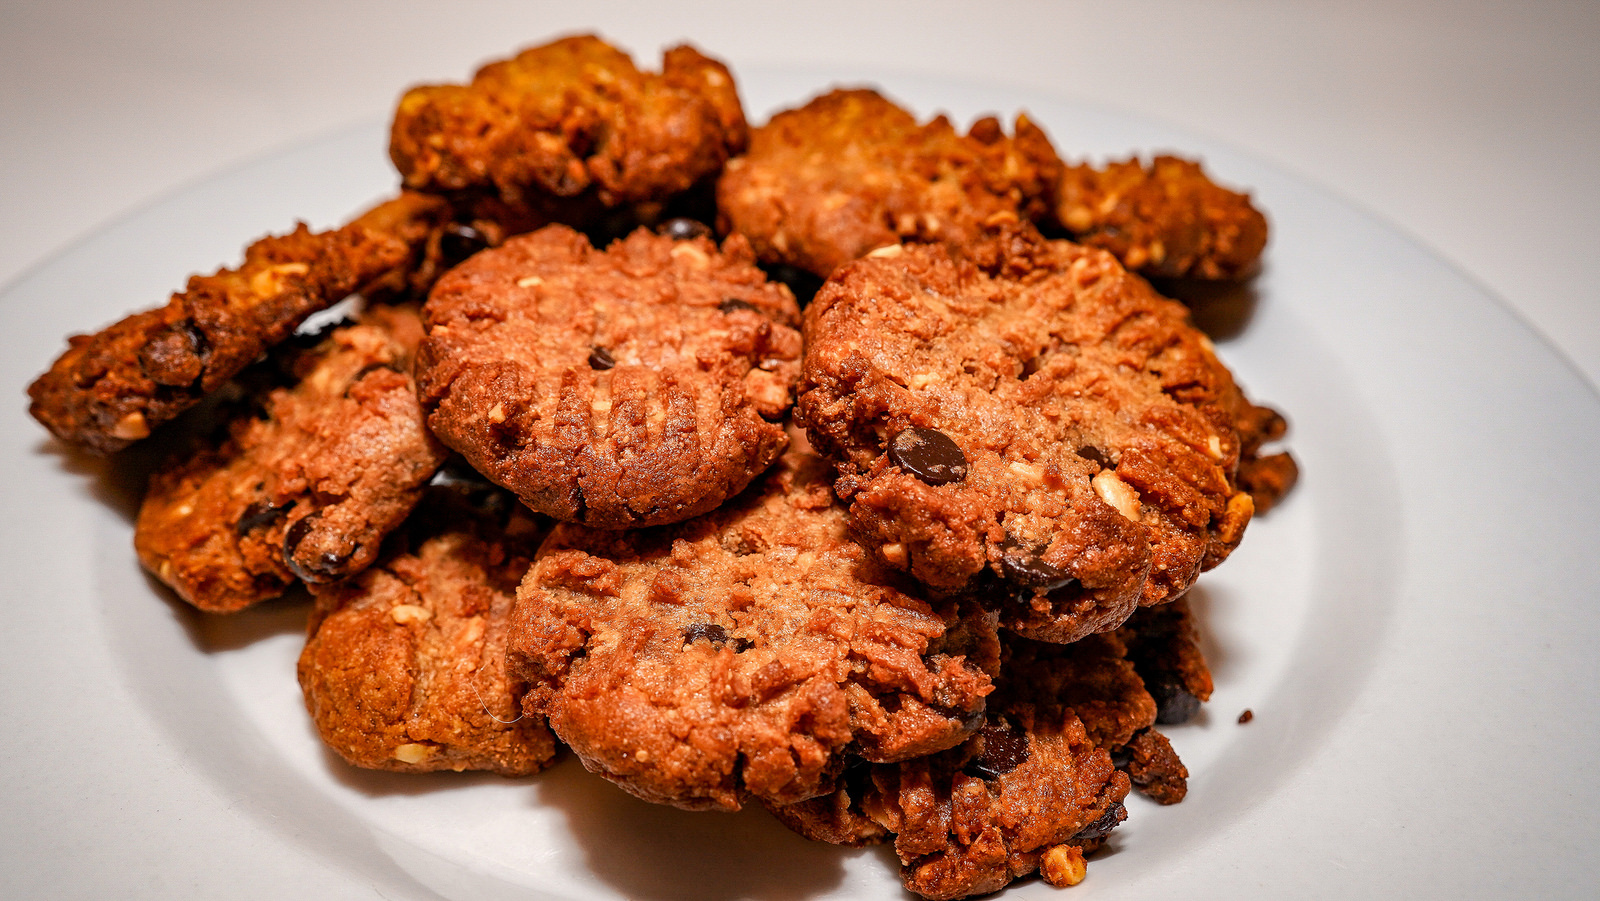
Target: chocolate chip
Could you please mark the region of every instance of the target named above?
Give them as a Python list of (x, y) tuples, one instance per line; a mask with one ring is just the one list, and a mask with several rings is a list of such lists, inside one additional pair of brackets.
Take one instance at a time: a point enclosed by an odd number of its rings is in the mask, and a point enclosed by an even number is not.
[(1029, 744), (1027, 734), (1014, 726), (1008, 721), (991, 719), (981, 728), (982, 749), (978, 756), (967, 764), (963, 771), (969, 775), (986, 780), (992, 780), (1015, 769), (1029, 758)]
[(1200, 709), (1201, 701), (1180, 682), (1163, 679), (1147, 683), (1146, 687), (1157, 705), (1157, 723), (1167, 725), (1180, 724), (1189, 721)]
[(719, 311), (725, 314), (740, 310), (746, 310), (760, 314), (761, 312), (758, 308), (744, 300), (734, 298), (730, 298), (722, 301), (719, 305)]
[(963, 480), (967, 473), (967, 459), (955, 441), (940, 431), (922, 427), (911, 427), (900, 432), (891, 439), (887, 452), (890, 462), (928, 484), (937, 486)]
[(1001, 569), (1007, 581), (1022, 588), (1049, 592), (1065, 587), (1076, 581), (1071, 574), (1043, 560), (1041, 556), (1042, 548), (1031, 548), (1009, 541), (1002, 547)]
[(1080, 841), (1084, 842), (1100, 840), (1106, 837), (1127, 817), (1125, 807), (1120, 801), (1113, 801), (1103, 814), (1072, 837), (1072, 841)]
[(297, 553), (300, 544), (314, 527), (315, 512), (294, 522), (286, 532), (282, 553), (286, 566), (301, 580), (312, 583), (329, 581), (341, 575), (340, 569), (348, 560), (348, 556), (342, 556), (329, 552), (323, 552), (307, 565), (297, 560)]
[(594, 346), (588, 357), (588, 365), (594, 370), (601, 371), (613, 369), (616, 364), (614, 357), (604, 347)]
[(663, 222), (658, 228), (658, 233), (674, 240), (686, 240), (696, 238), (712, 238), (714, 234), (713, 230), (705, 223), (686, 217), (674, 217)]
[(732, 642), (736, 653), (745, 651), (753, 647), (754, 643), (745, 638), (730, 636), (724, 627), (711, 623), (697, 623), (687, 626), (683, 632), (685, 645), (704, 639), (717, 648)]
[(270, 525), (283, 517), (294, 505), (294, 500), (283, 506), (276, 506), (264, 499), (251, 504), (244, 510), (236, 524), (236, 534), (241, 537), (258, 528)]
[(1093, 446), (1084, 446), (1076, 451), (1078, 456), (1095, 464), (1102, 470), (1108, 470), (1114, 468), (1110, 459), (1103, 451)]
[(474, 254), (489, 247), (490, 242), (487, 236), (477, 229), (467, 224), (451, 222), (444, 227), (439, 239), (439, 247), (442, 260), (447, 267), (453, 267)]

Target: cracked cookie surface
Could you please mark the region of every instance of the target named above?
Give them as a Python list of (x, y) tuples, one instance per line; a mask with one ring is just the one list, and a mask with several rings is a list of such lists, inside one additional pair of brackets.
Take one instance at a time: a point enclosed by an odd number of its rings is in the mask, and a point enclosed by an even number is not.
[(302, 223), (288, 235), (265, 237), (249, 245), (241, 266), (194, 278), (163, 307), (135, 313), (94, 334), (71, 336), (68, 350), (29, 386), (30, 413), (62, 441), (102, 454), (111, 453), (145, 437), (222, 386), (290, 334), (309, 316), (372, 284), (395, 280), (411, 270), (421, 246), (448, 213), (448, 204), (437, 198), (406, 192), (371, 209), (343, 227), (314, 233)]
[(287, 386), (260, 388), (227, 422), (221, 440), (174, 456), (152, 475), (135, 524), (134, 544), (142, 564), (189, 602), (206, 611), (231, 612), (278, 595), (298, 580), (324, 583), (357, 573), (376, 559), (383, 537), (407, 516), (429, 478), (444, 460), (445, 450), (426, 430), (410, 372), (422, 325), (415, 308), (373, 306), (356, 323), (336, 328), (308, 349), (279, 352), (277, 360), (262, 364), (261, 376), (286, 378)]
[(378, 563), (350, 581), (311, 588), (317, 601), (297, 670), (306, 705), (326, 745), (358, 767), (408, 772), (486, 770), (513, 777), (542, 770), (553, 759), (558, 746), (542, 718), (524, 715), (519, 706), (525, 686), (507, 673), (505, 650), (516, 586), (529, 567), (541, 529), (529, 513), (496, 489), (498, 503), (475, 506), (455, 488), (434, 487)]
[(616, 529), (674, 522), (705, 512), (735, 494), (780, 454), (786, 441), (781, 421), (791, 403), (801, 350), (797, 306), (787, 287), (766, 281), (742, 239), (733, 236), (720, 249), (705, 237), (674, 238), (639, 230), (601, 252), (568, 227), (551, 226), (476, 255), (441, 278), (423, 309), (429, 333), (420, 350), (416, 378), (431, 429), (490, 479), (516, 492), (530, 507), (562, 520)]
[(748, 131), (732, 77), (725, 66), (684, 45), (666, 51), (660, 74), (640, 71), (628, 55), (591, 35), (565, 38), (484, 66), (468, 84), (413, 87), (401, 98), (391, 128), (390, 156), (408, 187), (431, 191), (494, 190), (509, 202), (536, 202), (541, 197), (593, 196), (605, 206), (663, 200), (718, 172), (725, 161), (745, 148)]
[(876, 760), (902, 760), (957, 745), (980, 724), (997, 654), (993, 617), (930, 604), (905, 590), (907, 580), (877, 565), (848, 537), (845, 513), (833, 503), (827, 464), (802, 449), (793, 449), (750, 490), (711, 514), (675, 526), (617, 532), (558, 525), (520, 589), (510, 654), (518, 672), (532, 684), (523, 708), (531, 715), (548, 715), (552, 727), (588, 767), (644, 799), (690, 808), (737, 809), (746, 799), (785, 804), (828, 792), (847, 751)]
[(1238, 542), (1252, 513), (1251, 498), (1234, 484), (1241, 447), (1235, 421), (1247, 403), (1182, 306), (1158, 295), (1107, 253), (1017, 230), (955, 261), (941, 246), (888, 247), (838, 270), (806, 310), (808, 345), (797, 415), (818, 450), (839, 464), (838, 492), (849, 504), (857, 533), (884, 560), (940, 590), (986, 592), (1001, 611), (1002, 625), (1022, 635), (1063, 643), (1119, 626), (1136, 607), (1181, 596), (1202, 570), (1221, 562)]
[(778, 115), (752, 132), (750, 152), (730, 163), (718, 183), (719, 216), (729, 230), (747, 236), (764, 263), (789, 265), (826, 277), (833, 269), (878, 247), (910, 241), (966, 245), (998, 223), (1034, 219), (1048, 212), (1060, 163), (1044, 132), (1022, 115), (1009, 137), (993, 117), (981, 119), (963, 136), (943, 115), (920, 125), (911, 113), (872, 90), (836, 90)]

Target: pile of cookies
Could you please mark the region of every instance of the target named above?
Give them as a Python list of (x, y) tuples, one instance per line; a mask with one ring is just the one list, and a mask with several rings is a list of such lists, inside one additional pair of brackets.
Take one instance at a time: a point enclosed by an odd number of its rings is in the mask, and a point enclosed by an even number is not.
[[(843, 845), (893, 841), (907, 888), (929, 899), (984, 894), (1037, 871), (1056, 885), (1082, 880), (1085, 860), (1124, 818), (1130, 788), (1168, 804), (1183, 798), (1187, 773), (1157, 726), (1189, 719), (1212, 691), (1185, 591), (1237, 546), (1249, 521), (1293, 486), (1293, 459), (1261, 449), (1284, 434), (1284, 419), (1245, 397), (1183, 306), (1156, 293), (1148, 278), (1247, 278), (1267, 241), (1264, 216), (1185, 159), (1067, 165), (1035, 122), (980, 119), (964, 135), (942, 117), (924, 123), (872, 90), (835, 90), (750, 129), (728, 68), (687, 46), (668, 50), (656, 74), (594, 37), (573, 37), (486, 66), (468, 84), (413, 88), (398, 103), (390, 144), (402, 191), (336, 229), (260, 239), (238, 267), (195, 278), (167, 304), (81, 337), (30, 388), (33, 415), (66, 444), (109, 454), (152, 435), (176, 445), (151, 479), (134, 534), (140, 562), (202, 611), (235, 612), (304, 584), (316, 600), (298, 676), (321, 736), (353, 765), (403, 771), (484, 769), (515, 777), (542, 770), (565, 746), (590, 769), (641, 798), (694, 810), (761, 804), (802, 836)], [(358, 294), (348, 318), (312, 330), (307, 317)]]

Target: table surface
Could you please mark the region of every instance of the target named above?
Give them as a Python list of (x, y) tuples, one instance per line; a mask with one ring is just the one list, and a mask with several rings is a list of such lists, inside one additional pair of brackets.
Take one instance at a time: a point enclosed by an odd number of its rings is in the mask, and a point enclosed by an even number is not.
[[(460, 80), (481, 62), (561, 34), (593, 30), (649, 61), (661, 47), (688, 40), (734, 67), (827, 67), (980, 82), (1062, 97), (1157, 121), (1228, 145), (1328, 191), (1393, 225), (1495, 295), (1574, 367), (1591, 388), (1600, 384), (1600, 154), (1600, 3), (1499, 3), (1350, 0), (1164, 2), (813, 2), (780, 9), (749, 2), (677, 4), (498, 2), (444, 4), (288, 0), (266, 5), (163, 0), (136, 4), (59, 0), (46, 4), (7, 3), (0, 16), (0, 189), (0, 290), (112, 222), (220, 173), (388, 115), (401, 88), (417, 82)], [(176, 872), (204, 873), (207, 837), (196, 823), (192, 847), (172, 850)], [(265, 886), (293, 863), (291, 852), (263, 849), (257, 868)], [(114, 869), (101, 854), (94, 870), (116, 892)], [(1592, 813), (1580, 834), (1600, 834)], [(164, 298), (129, 298), (130, 309)], [(229, 261), (195, 260), (196, 271)], [(1591, 797), (1592, 777), (1574, 778)], [(15, 856), (0, 842), (0, 863)]]

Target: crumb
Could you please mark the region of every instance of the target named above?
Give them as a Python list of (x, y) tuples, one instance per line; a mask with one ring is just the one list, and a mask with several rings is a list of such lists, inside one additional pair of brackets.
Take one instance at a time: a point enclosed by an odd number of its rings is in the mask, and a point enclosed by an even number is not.
[(1237, 722), (1242, 725), (1251, 722), (1254, 717), (1253, 711), (1247, 708), (1238, 717)]

